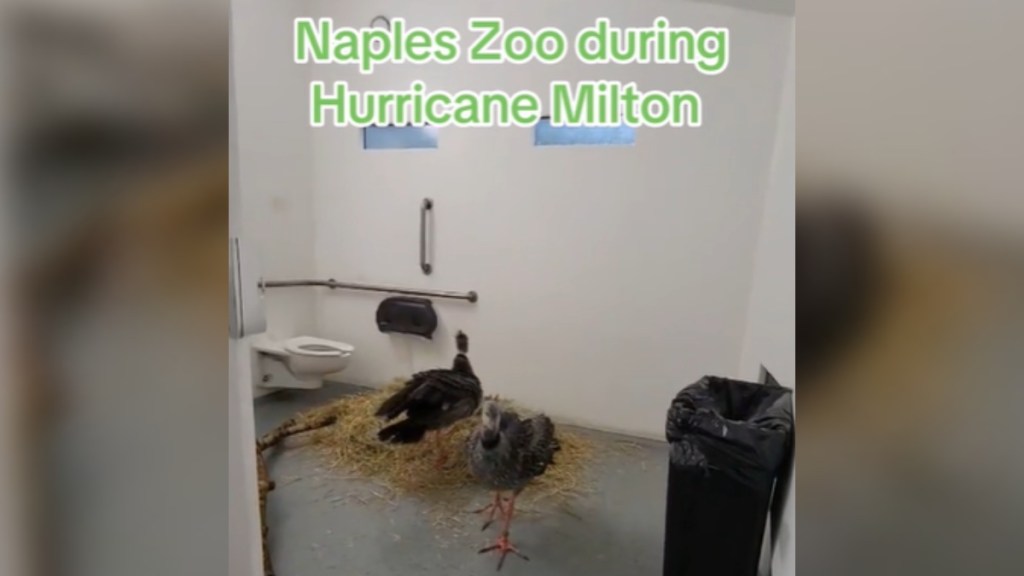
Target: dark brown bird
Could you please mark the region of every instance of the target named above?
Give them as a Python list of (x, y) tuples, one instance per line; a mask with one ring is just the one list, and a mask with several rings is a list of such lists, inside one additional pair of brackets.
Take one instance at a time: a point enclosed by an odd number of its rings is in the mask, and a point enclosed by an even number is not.
[[(380, 430), (378, 436), (381, 441), (393, 443), (416, 443), (421, 441), (428, 432), (433, 432), (434, 440), (439, 443), (441, 431), (447, 429), (460, 420), (473, 415), (479, 406), (482, 398), (482, 387), (479, 379), (475, 374), (468, 358), (468, 337), (460, 330), (456, 336), (457, 351), (451, 368), (432, 369), (414, 374), (400, 390), (383, 402), (375, 414), (386, 421), (394, 420), (404, 413), (406, 418)], [(438, 466), (444, 462), (446, 455), (442, 451), (439, 455)]]

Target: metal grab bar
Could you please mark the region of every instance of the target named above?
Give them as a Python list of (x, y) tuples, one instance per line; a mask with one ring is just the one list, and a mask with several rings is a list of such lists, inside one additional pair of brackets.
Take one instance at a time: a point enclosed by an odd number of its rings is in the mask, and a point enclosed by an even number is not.
[(433, 204), (431, 198), (424, 198), (421, 204), (420, 215), (420, 266), (422, 271), (426, 276), (432, 273), (432, 264), (428, 261), (427, 248), (427, 214), (433, 209)]
[(343, 289), (390, 293), (406, 295), (465, 300), (474, 303), (478, 301), (478, 294), (474, 291), (463, 292), (432, 290), (409, 289), (378, 285), (338, 282), (333, 279), (323, 280), (297, 280), (269, 281), (261, 279), (259, 285), (260, 289), (284, 287), (319, 286), (335, 289)]

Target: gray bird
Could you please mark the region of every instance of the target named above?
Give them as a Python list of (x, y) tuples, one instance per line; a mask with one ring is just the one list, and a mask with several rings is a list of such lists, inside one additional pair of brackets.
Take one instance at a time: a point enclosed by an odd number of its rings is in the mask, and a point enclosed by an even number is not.
[[(508, 552), (529, 559), (508, 542), (509, 527), (513, 517), (515, 499), (531, 480), (542, 475), (553, 462), (554, 455), (560, 448), (552, 421), (544, 414), (522, 420), (514, 411), (502, 409), (496, 402), (488, 400), (483, 403), (480, 422), (469, 437), (467, 447), (469, 467), (474, 477), (482, 484), (495, 491), (493, 503), (476, 512), (490, 512), (483, 529), (487, 528), (493, 521), (496, 513), (501, 512), (504, 521), (501, 535), (495, 544), (478, 552), (482, 553), (498, 550), (501, 555), (498, 565), (500, 571)], [(506, 500), (501, 494), (510, 491), (512, 496)]]
[[(468, 358), (468, 338), (461, 330), (456, 336), (457, 352), (451, 368), (441, 368), (423, 371), (413, 375), (403, 388), (384, 401), (375, 413), (377, 417), (390, 421), (404, 413), (406, 418), (379, 431), (378, 436), (381, 441), (393, 443), (416, 443), (422, 440), (427, 432), (434, 432), (434, 440), (440, 442), (439, 431), (449, 428), (453, 424), (472, 415), (479, 407), (482, 397), (481, 381), (475, 374)], [(446, 454), (439, 452), (438, 467), (444, 462)]]

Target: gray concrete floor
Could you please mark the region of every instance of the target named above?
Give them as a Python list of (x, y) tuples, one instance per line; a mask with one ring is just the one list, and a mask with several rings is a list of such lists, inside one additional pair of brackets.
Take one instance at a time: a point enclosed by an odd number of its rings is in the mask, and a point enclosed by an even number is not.
[[(268, 471), (277, 484), (267, 503), (271, 550), (276, 572), (282, 576), (434, 574), (465, 576), (495, 573), (497, 555), (477, 555), (477, 550), (491, 543), (498, 533), (496, 527), (481, 533), (479, 519), (467, 512), (465, 526), (439, 525), (430, 513), (431, 504), (408, 498), (392, 504), (372, 495), (381, 488), (369, 482), (346, 477), (344, 471), (328, 471), (314, 450), (304, 448), (299, 441), (291, 447), (268, 451)], [(595, 492), (572, 503), (570, 508), (527, 510), (513, 522), (510, 540), (531, 559), (527, 562), (510, 554), (501, 574), (538, 576), (587, 574), (639, 576), (661, 574), (667, 467), (667, 444), (629, 438), (640, 446), (628, 451), (614, 450), (601, 457), (592, 468)], [(329, 383), (322, 389), (310, 391), (282, 391), (257, 399), (255, 409), (257, 433), (262, 434), (296, 412), (361, 389)], [(480, 507), (489, 501), (483, 489), (466, 495), (466, 511)], [(624, 437), (587, 431), (598, 442), (621, 442)]]

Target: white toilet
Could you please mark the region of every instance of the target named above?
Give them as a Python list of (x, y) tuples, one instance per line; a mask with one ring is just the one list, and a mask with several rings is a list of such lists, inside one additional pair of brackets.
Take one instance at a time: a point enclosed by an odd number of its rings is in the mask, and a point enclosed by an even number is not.
[(325, 376), (341, 371), (347, 366), (355, 347), (345, 343), (308, 336), (300, 336), (282, 340), (278, 340), (264, 334), (253, 340), (252, 345), (256, 357), (255, 386), (273, 389), (288, 388), (313, 389), (321, 387)]

